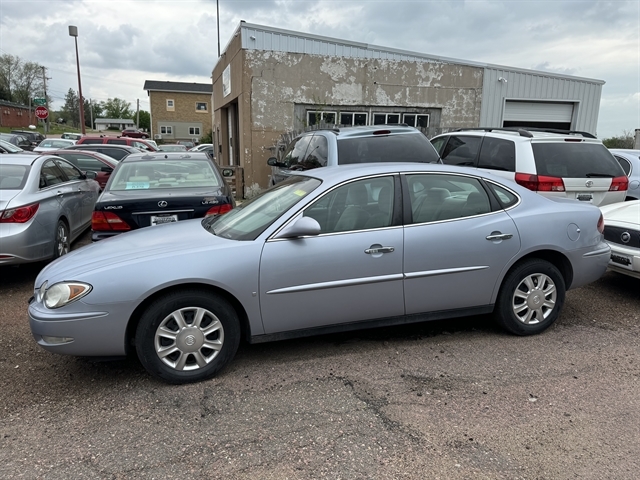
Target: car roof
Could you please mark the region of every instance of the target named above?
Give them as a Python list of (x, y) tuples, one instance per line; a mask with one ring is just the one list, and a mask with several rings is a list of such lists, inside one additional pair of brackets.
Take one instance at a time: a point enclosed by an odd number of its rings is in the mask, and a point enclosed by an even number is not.
[(460, 135), (483, 136), (490, 135), (494, 137), (511, 139), (518, 138), (522, 141), (539, 140), (559, 140), (569, 138), (574, 139), (578, 138), (586, 142), (599, 143), (603, 143), (593, 135), (587, 132), (579, 131), (551, 129), (547, 129), (528, 127), (470, 127), (468, 128), (461, 128), (441, 134), (442, 135), (449, 135), (456, 134)]
[(77, 149), (72, 149), (64, 148), (56, 150), (47, 152), (47, 154), (54, 155), (59, 155), (60, 153), (77, 154), (86, 154), (102, 160), (109, 161), (109, 163), (118, 164), (118, 160), (114, 159), (114, 158), (99, 152), (89, 150)]
[(350, 126), (344, 127), (336, 127), (318, 128), (301, 133), (300, 136), (305, 135), (309, 135), (318, 132), (333, 132), (338, 138), (370, 136), (384, 132), (386, 134), (410, 134), (423, 133), (419, 130), (410, 126), (402, 124), (386, 124), (384, 125)]
[(146, 161), (167, 159), (168, 160), (184, 160), (186, 159), (203, 160), (211, 161), (210, 157), (205, 152), (197, 152), (183, 151), (177, 152), (160, 151), (156, 152), (148, 152), (134, 153), (123, 159), (120, 163), (136, 161)]
[(42, 155), (26, 154), (19, 153), (8, 155), (0, 155), (0, 163), (4, 164), (19, 165), (32, 165), (38, 159), (44, 157), (49, 157), (51, 156), (48, 152)]

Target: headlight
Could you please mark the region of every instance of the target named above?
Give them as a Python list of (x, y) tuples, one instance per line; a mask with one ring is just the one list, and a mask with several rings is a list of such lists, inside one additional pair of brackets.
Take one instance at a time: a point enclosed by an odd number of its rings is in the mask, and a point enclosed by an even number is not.
[(53, 309), (61, 307), (73, 302), (85, 296), (92, 290), (92, 286), (84, 283), (76, 282), (61, 282), (51, 286), (41, 295), (45, 306), (50, 309)]

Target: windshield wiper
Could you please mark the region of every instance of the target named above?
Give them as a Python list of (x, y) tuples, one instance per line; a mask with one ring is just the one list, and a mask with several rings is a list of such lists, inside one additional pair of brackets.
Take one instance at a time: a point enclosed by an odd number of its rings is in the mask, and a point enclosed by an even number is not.
[(590, 178), (594, 177), (613, 178), (614, 178), (614, 175), (610, 174), (600, 173), (588, 173), (587, 172), (586, 177)]

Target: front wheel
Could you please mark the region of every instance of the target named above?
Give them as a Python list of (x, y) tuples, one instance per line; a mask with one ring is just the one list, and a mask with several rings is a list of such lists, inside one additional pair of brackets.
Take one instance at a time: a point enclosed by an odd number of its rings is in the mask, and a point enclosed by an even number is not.
[(558, 269), (547, 261), (539, 259), (531, 259), (516, 266), (505, 278), (498, 297), (496, 312), (498, 322), (508, 331), (517, 335), (530, 335), (542, 332), (554, 323), (558, 317), (564, 302), (566, 289), (564, 280)]
[(223, 298), (215, 294), (198, 290), (177, 291), (160, 298), (151, 304), (143, 314), (137, 327), (135, 342), (138, 356), (145, 369), (152, 375), (168, 383), (179, 384), (201, 381), (212, 377), (233, 358), (239, 345), (240, 335), (239, 320), (233, 307)]

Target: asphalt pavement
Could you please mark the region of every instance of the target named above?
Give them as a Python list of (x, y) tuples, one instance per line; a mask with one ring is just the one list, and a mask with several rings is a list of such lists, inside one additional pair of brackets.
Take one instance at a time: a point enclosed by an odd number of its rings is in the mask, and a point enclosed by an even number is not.
[[(243, 479), (638, 479), (640, 468), (640, 281), (609, 272), (594, 284), (569, 292), (560, 320), (542, 335), (522, 338), (503, 333), (488, 316), (475, 317), (240, 347), (237, 357), (216, 379), (192, 385), (168, 386), (149, 377), (135, 358), (106, 362), (52, 355), (37, 346), (30, 334), (26, 311), (40, 265), (0, 269), (0, 478), (51, 479)], [(74, 248), (88, 241), (86, 235)]]

